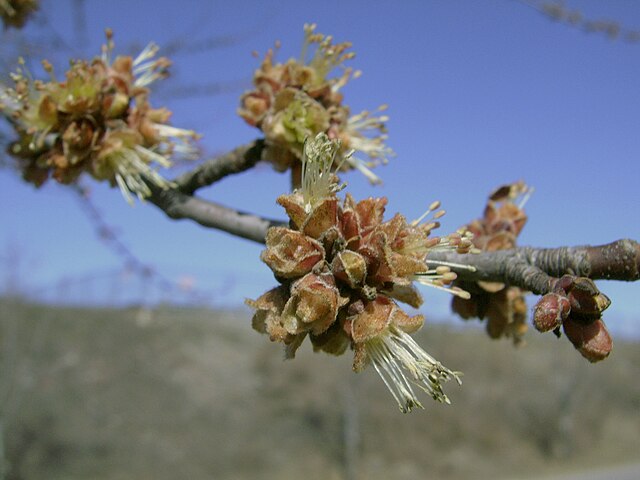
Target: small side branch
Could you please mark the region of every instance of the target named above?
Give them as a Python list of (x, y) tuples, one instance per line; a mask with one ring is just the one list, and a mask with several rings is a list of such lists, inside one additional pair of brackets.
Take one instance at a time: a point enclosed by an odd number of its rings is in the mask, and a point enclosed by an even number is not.
[(260, 243), (264, 243), (268, 228), (275, 226), (283, 226), (284, 222), (265, 218), (252, 214), (243, 212), (218, 204), (197, 198), (172, 189), (162, 190), (156, 187), (148, 200), (165, 212), (171, 219), (190, 219), (206, 227), (218, 229), (234, 235)]
[(261, 160), (265, 144), (263, 139), (259, 139), (251, 143), (239, 147), (221, 156), (214, 158), (203, 163), (193, 170), (186, 173), (176, 179), (177, 189), (184, 194), (191, 195), (198, 189), (213, 184), (228, 175), (243, 172), (253, 167), (257, 162)]

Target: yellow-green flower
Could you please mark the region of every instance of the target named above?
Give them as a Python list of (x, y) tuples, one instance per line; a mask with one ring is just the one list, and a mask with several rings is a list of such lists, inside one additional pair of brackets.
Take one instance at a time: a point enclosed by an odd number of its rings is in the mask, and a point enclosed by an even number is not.
[(39, 186), (50, 177), (61, 183), (73, 183), (83, 173), (118, 186), (126, 199), (131, 202), (131, 193), (143, 198), (151, 193), (149, 184), (166, 189), (170, 184), (155, 171), (155, 166), (169, 167), (174, 156), (194, 156), (193, 140), (198, 136), (192, 131), (167, 125), (171, 112), (164, 108), (152, 108), (149, 102), (149, 85), (158, 79), (166, 77), (170, 62), (165, 58), (154, 58), (159, 48), (152, 43), (137, 57), (119, 56), (112, 60), (113, 46), (112, 35), (108, 30), (107, 41), (101, 55), (90, 62), (82, 60), (73, 61), (63, 80), (58, 81), (50, 64), (46, 61), (42, 64), (51, 77), (49, 81), (34, 80), (23, 64), (13, 76), (14, 88), (0, 87), (0, 111), (11, 123), (18, 138), (9, 148), (9, 153), (18, 159), (25, 179)]
[[(355, 53), (348, 51), (351, 47), (350, 42), (334, 43), (332, 37), (315, 32), (316, 25), (305, 25), (305, 38), (300, 58), (281, 63), (274, 63), (275, 50), (269, 50), (260, 67), (254, 74), (254, 89), (243, 94), (238, 114), (249, 124), (258, 128), (264, 133), (269, 150), (267, 157), (278, 170), (284, 171), (302, 160), (302, 147), (306, 138), (313, 138), (320, 133), (326, 133), (331, 140), (341, 140), (341, 146), (338, 156), (346, 160), (341, 164), (341, 169), (358, 169), (373, 183), (379, 183), (380, 179), (370, 169), (381, 163), (386, 163), (388, 158), (394, 155), (393, 151), (385, 145), (387, 115), (365, 111), (356, 115), (351, 115), (349, 107), (344, 104), (341, 89), (350, 79), (359, 76), (359, 72), (344, 66), (345, 62), (353, 58)], [(332, 76), (333, 71), (340, 68), (343, 72), (338, 76)]]

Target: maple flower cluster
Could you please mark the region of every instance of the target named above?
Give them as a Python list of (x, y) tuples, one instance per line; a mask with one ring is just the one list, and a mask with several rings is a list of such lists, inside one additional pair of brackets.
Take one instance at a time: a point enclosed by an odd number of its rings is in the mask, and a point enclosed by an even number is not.
[(44, 61), (43, 66), (50, 76), (49, 82), (34, 80), (24, 64), (12, 76), (16, 86), (12, 88), (0, 86), (0, 111), (12, 125), (19, 138), (9, 146), (8, 152), (18, 160), (25, 180), (40, 186), (50, 177), (63, 184), (74, 183), (84, 171), (97, 180), (104, 180), (118, 186), (126, 199), (132, 201), (131, 192), (141, 198), (151, 193), (148, 183), (166, 189), (170, 184), (158, 174), (153, 165), (167, 167), (171, 165), (171, 158), (177, 155), (189, 157), (196, 153), (192, 142), (197, 136), (193, 131), (176, 128), (167, 124), (171, 113), (167, 108), (152, 108), (149, 102), (149, 85), (156, 80), (167, 76), (170, 63), (166, 58), (154, 58), (158, 50), (156, 45), (150, 43), (135, 59), (130, 56), (118, 56), (112, 60), (113, 43), (111, 31), (107, 31), (107, 43), (103, 48), (102, 55), (89, 62), (82, 60), (73, 61), (63, 81), (57, 81), (51, 63)]
[(0, 17), (6, 29), (7, 28), (11, 27), (18, 28), (23, 27), (30, 15), (38, 9), (40, 3), (36, 0), (0, 0)]
[[(344, 66), (344, 62), (353, 58), (355, 53), (347, 51), (352, 45), (348, 42), (334, 44), (332, 37), (315, 32), (316, 26), (306, 24), (304, 28), (305, 38), (300, 60), (290, 59), (284, 63), (274, 63), (274, 49), (269, 50), (253, 79), (255, 88), (242, 96), (238, 113), (247, 123), (260, 129), (264, 134), (270, 150), (266, 156), (278, 171), (282, 171), (299, 166), (303, 155), (303, 145), (306, 138), (313, 138), (319, 133), (325, 133), (331, 140), (340, 140), (339, 157), (344, 159), (341, 169), (359, 169), (371, 183), (379, 183), (380, 179), (369, 168), (386, 161), (394, 152), (385, 145), (387, 116), (374, 112), (364, 111), (356, 115), (351, 115), (349, 107), (343, 104), (343, 97), (339, 90), (351, 79), (359, 76), (360, 72)], [(342, 75), (335, 77), (328, 76), (337, 68), (342, 68)], [(387, 106), (381, 106), (377, 112), (383, 111)], [(353, 156), (346, 154), (354, 150)]]
[(435, 220), (444, 213), (436, 201), (428, 210), (436, 218), (425, 223), (422, 218), (410, 223), (399, 213), (387, 221), (383, 221), (387, 198), (370, 198), (357, 202), (348, 193), (341, 203), (335, 193), (340, 190), (332, 166), (340, 148), (339, 142), (330, 141), (326, 134), (321, 133), (304, 145), (302, 188), (277, 199), (290, 219), (290, 226), (269, 228), (261, 258), (273, 272), (280, 285), (255, 300), (246, 300), (256, 311), (252, 323), (254, 329), (285, 345), (286, 357), (291, 359), (305, 338), (309, 338), (315, 350), (341, 356), (350, 346), (354, 352), (353, 369), (357, 372), (371, 364), (379, 374), (404, 412), (421, 405), (412, 388), (416, 385), (438, 401), (450, 402), (442, 389), (442, 382), (459, 377), (422, 350), (409, 335), (422, 327), (423, 315), (410, 316), (401, 309), (397, 302), (403, 302), (417, 309), (422, 303), (422, 297), (414, 285), (414, 280), (464, 297), (467, 293), (450, 285), (456, 276), (447, 265), (430, 266), (424, 257), (432, 250), (451, 249), (463, 253), (469, 250), (471, 242), (467, 236), (457, 233), (442, 237), (431, 236), (432, 231), (440, 225)]
[[(521, 344), (527, 329), (527, 307), (523, 292), (520, 288), (497, 282), (480, 281), (476, 282), (462, 282), (457, 280), (455, 283), (471, 294), (471, 298), (454, 297), (452, 301), (452, 310), (464, 319), (476, 318), (487, 319), (486, 328), (488, 334), (491, 338), (510, 337), (516, 345)], [(482, 218), (475, 220), (465, 227), (473, 236), (474, 247), (481, 251), (494, 251), (515, 248), (518, 236), (526, 224), (527, 218), (523, 208), (533, 189), (521, 182), (499, 187), (490, 195)]]

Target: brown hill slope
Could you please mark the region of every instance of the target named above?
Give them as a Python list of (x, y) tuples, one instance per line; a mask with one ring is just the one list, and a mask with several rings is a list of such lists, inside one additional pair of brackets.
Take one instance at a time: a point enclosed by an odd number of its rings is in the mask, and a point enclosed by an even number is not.
[(415, 337), (424, 348), (449, 367), (464, 372), (463, 386), (447, 385), (453, 406), (436, 404), (425, 398), (425, 408), (403, 416), (373, 369), (357, 375), (350, 371), (350, 358), (313, 354), (306, 345), (294, 361), (283, 362), (280, 346), (250, 330), (250, 313), (162, 309), (150, 315), (131, 310), (56, 309), (0, 302), (1, 342), (0, 411), (5, 443), (7, 479), (119, 479), (328, 479), (507, 478), (540, 474), (639, 459), (636, 446), (640, 443), (640, 351), (637, 344), (617, 343), (611, 358), (599, 365), (588, 365), (567, 343), (530, 333), (527, 347), (515, 350), (508, 342), (491, 342), (482, 332), (429, 325)]

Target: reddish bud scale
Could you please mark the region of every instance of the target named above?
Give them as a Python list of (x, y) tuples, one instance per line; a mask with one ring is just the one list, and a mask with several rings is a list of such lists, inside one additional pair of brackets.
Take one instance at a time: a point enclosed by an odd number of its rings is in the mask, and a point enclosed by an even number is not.
[(534, 324), (539, 331), (547, 331), (552, 330), (559, 336), (559, 328), (561, 324), (565, 334), (582, 356), (591, 362), (601, 361), (608, 356), (612, 348), (612, 340), (601, 317), (602, 313), (610, 304), (610, 300), (600, 292), (594, 282), (588, 278), (565, 275), (551, 283), (552, 292), (543, 296), (534, 309)]
[(588, 323), (601, 317), (602, 312), (610, 306), (610, 300), (604, 294), (600, 293), (594, 282), (588, 278), (578, 277), (575, 280), (568, 294), (571, 305), (572, 313), (573, 317)]
[(309, 331), (315, 335), (323, 334), (334, 322), (339, 309), (347, 301), (340, 296), (334, 278), (331, 274), (326, 273), (319, 275), (309, 273), (293, 284), (290, 291), (291, 295), (283, 310), (284, 325), (288, 332), (295, 335)]
[(367, 267), (364, 257), (356, 252), (345, 250), (346, 251), (339, 252), (332, 262), (332, 271), (336, 278), (348, 284), (351, 288), (355, 288), (363, 284), (366, 277)]
[(324, 250), (321, 244), (312, 238), (306, 236), (299, 232), (282, 227), (269, 228), (266, 239), (267, 249), (261, 254), (261, 258), (272, 270), (277, 277), (285, 279), (298, 278), (310, 272), (315, 265), (324, 259)]
[(606, 327), (603, 321), (599, 319), (593, 322), (586, 324), (576, 321), (570, 316), (563, 322), (563, 329), (568, 338), (583, 357), (593, 363), (603, 360), (609, 355), (612, 349), (612, 340)]
[(567, 298), (556, 293), (549, 293), (540, 298), (534, 309), (533, 318), (533, 322), (536, 329), (541, 332), (545, 332), (553, 330), (561, 326), (571, 310), (570, 302)]

